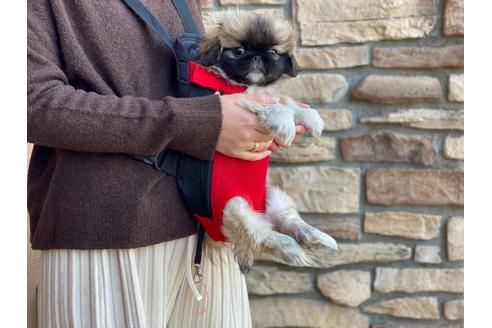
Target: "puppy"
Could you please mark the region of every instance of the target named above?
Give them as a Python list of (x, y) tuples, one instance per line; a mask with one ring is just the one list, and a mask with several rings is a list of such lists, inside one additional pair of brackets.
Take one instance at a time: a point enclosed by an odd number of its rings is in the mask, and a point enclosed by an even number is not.
[[(199, 63), (225, 79), (231, 84), (248, 86), (246, 94), (267, 92), (266, 87), (285, 77), (295, 77), (297, 73), (296, 64), (293, 54), (295, 40), (291, 28), (288, 24), (264, 16), (236, 11), (225, 14), (215, 29), (205, 36), (200, 46)], [(264, 213), (256, 212), (245, 197), (237, 196), (228, 200), (223, 209), (222, 232), (232, 246), (233, 252), (242, 272), (246, 273), (251, 269), (255, 257), (264, 252), (281, 258), (295, 266), (309, 265), (309, 253), (321, 247), (328, 247), (336, 249), (337, 245), (334, 239), (304, 222), (296, 210), (293, 200), (285, 193), (277, 188), (266, 186), (266, 204)], [(297, 103), (288, 97), (282, 96), (279, 104), (265, 105), (249, 101), (244, 101), (238, 105), (258, 115), (261, 124), (275, 136), (280, 136), (288, 146), (293, 142), (295, 135), (295, 125), (302, 125), (315, 136), (320, 136), (323, 128), (323, 121), (314, 109), (300, 108)]]

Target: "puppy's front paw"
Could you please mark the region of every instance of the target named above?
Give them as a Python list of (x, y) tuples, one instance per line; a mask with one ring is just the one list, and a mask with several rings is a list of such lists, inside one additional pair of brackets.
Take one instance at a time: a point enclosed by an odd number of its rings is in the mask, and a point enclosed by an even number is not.
[(321, 136), (324, 126), (324, 122), (316, 110), (311, 108), (307, 108), (309, 109), (304, 109), (297, 111), (295, 117), (296, 123), (303, 125), (303, 126), (315, 136)]
[(294, 120), (294, 116), (291, 110), (283, 105), (282, 104), (272, 105), (270, 111), (267, 112), (263, 121), (262, 122), (266, 129), (270, 131), (274, 135), (280, 137), (287, 145), (291, 145), (295, 137), (296, 133)]

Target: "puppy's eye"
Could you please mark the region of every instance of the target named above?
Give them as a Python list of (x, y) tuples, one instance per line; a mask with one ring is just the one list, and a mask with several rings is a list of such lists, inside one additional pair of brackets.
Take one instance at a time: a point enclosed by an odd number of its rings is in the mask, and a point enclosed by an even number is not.
[(271, 47), (268, 51), (269, 54), (272, 55), (277, 55), (278, 53), (276, 49), (272, 48)]
[(245, 49), (242, 47), (237, 47), (233, 49), (233, 51), (234, 55), (239, 56), (243, 55), (245, 53)]

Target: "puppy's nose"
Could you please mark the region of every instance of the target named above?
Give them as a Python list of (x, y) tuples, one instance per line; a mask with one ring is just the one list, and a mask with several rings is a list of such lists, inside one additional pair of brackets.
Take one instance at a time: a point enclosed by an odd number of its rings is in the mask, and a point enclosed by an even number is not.
[(254, 55), (253, 62), (256, 64), (258, 64), (262, 62), (261, 57), (258, 55)]

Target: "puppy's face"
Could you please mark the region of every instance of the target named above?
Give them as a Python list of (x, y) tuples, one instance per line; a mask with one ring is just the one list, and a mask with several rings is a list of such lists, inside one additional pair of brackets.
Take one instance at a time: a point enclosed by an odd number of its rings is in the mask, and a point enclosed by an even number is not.
[(200, 50), (203, 64), (217, 69), (229, 79), (242, 84), (264, 86), (275, 82), (283, 75), (296, 76), (296, 62), (292, 55), (294, 44), (290, 27), (267, 17), (242, 13), (235, 13), (227, 16), (212, 34), (205, 38)]

